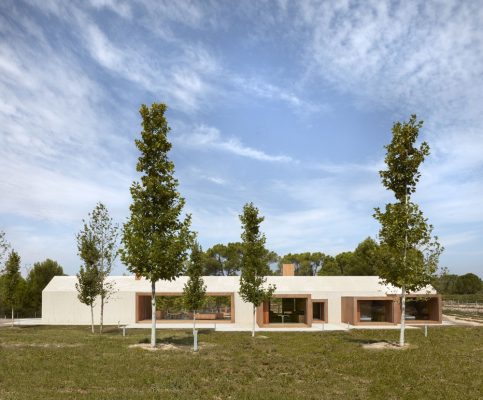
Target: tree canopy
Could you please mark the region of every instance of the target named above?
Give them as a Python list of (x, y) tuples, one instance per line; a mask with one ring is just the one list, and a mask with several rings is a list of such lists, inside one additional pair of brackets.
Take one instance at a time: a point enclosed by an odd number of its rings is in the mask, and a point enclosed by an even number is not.
[(41, 262), (37, 262), (33, 264), (33, 268), (29, 272), (26, 279), (27, 289), (27, 297), (25, 306), (34, 311), (39, 312), (41, 311), (42, 297), (42, 291), (52, 279), (55, 276), (60, 276), (64, 275), (63, 268), (55, 261), (48, 258)]
[(132, 198), (132, 202), (130, 206), (130, 217), (124, 227), (122, 238), (123, 247), (120, 251), (122, 260), (130, 271), (137, 275), (142, 276), (152, 282), (159, 280), (173, 280), (182, 273), (183, 264), (187, 256), (190, 238), (189, 228), (191, 219), (190, 215), (182, 216), (182, 212), (185, 202), (178, 191), (178, 181), (174, 177), (174, 163), (167, 158), (172, 146), (167, 137), (170, 130), (165, 114), (167, 106), (161, 103), (153, 103), (150, 109), (145, 105), (141, 106), (142, 127), (141, 138), (134, 141), (141, 154), (136, 165), (136, 171), (142, 174), (140, 180), (132, 183), (130, 190)]
[(290, 253), (286, 255), (282, 256), (279, 262), (279, 274), (282, 265), (286, 263), (290, 263), (295, 265), (295, 275), (306, 276), (315, 276), (322, 268), (325, 262), (327, 256), (323, 253), (319, 252), (310, 253), (312, 252), (305, 252), (303, 253), (296, 253), (294, 254)]
[(203, 275), (230, 276), (238, 275), (241, 267), (242, 251), (242, 245), (238, 242), (233, 243), (223, 244), (217, 244), (206, 250), (203, 259), (204, 268)]
[(155, 347), (156, 312), (155, 285), (158, 280), (173, 280), (182, 274), (191, 240), (190, 226), (191, 216), (182, 214), (185, 202), (178, 190), (178, 182), (174, 175), (174, 163), (169, 159), (168, 154), (172, 146), (168, 139), (169, 127), (165, 114), (167, 106), (161, 103), (153, 103), (150, 108), (143, 104), (140, 108), (142, 123), (141, 138), (134, 141), (140, 153), (136, 167), (137, 172), (141, 174), (140, 180), (133, 182), (130, 189), (132, 200), (128, 221), (124, 225), (122, 237), (121, 259), (130, 271), (138, 276), (142, 276), (151, 282), (152, 317), (151, 346)]

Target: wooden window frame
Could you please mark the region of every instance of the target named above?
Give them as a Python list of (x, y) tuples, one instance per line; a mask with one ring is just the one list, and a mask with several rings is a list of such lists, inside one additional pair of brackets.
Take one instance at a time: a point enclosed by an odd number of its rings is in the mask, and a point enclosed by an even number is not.
[[(235, 323), (235, 305), (234, 292), (207, 292), (205, 296), (222, 297), (230, 297), (231, 307), (231, 316), (230, 320), (196, 320), (196, 324), (211, 323), (209, 324), (218, 323)], [(135, 311), (135, 317), (136, 323), (144, 323), (141, 321), (147, 321), (144, 319), (139, 319), (140, 313), (140, 297), (148, 296), (151, 300), (151, 292), (136, 292)], [(160, 323), (185, 323), (189, 324), (193, 322), (192, 320), (175, 320), (157, 319), (156, 321)], [(183, 292), (156, 292), (156, 297), (161, 296), (176, 296), (178, 297), (183, 296)], [(146, 322), (146, 323), (150, 323), (150, 320)]]

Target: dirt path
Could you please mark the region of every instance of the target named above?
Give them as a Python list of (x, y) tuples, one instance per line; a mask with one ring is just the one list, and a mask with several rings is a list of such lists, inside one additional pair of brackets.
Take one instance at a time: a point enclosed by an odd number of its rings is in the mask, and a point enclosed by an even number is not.
[(483, 324), (478, 322), (467, 319), (461, 319), (461, 317), (457, 317), (448, 315), (443, 315), (443, 321), (447, 321), (450, 322), (455, 325), (462, 326), (483, 326)]

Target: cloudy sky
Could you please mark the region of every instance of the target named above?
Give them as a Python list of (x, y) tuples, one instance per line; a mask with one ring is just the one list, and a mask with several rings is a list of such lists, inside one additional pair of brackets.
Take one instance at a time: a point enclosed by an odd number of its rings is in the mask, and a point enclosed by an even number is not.
[[(76, 255), (75, 236), (88, 212), (101, 200), (119, 223), (127, 217), (137, 152), (132, 142), (140, 132), (139, 105), (167, 102), (176, 175), (203, 247), (240, 239), (239, 214), (245, 202), (254, 201), (266, 218), (263, 226), (269, 247), (278, 252), (321, 251), (333, 255), (353, 248), (367, 236), (376, 237), (379, 224), (372, 218), (373, 208), (393, 200), (383, 188), (378, 175), (393, 122), (406, 119), (414, 112), (425, 122), (421, 137), (432, 147), (415, 197), (446, 249), (440, 263), (456, 273), (483, 271), (483, 3), (479, 1), (363, 2), (340, 1), (148, 1), (97, 0), (73, 2), (4, 0), (0, 4), (0, 226), (26, 266), (48, 257), (58, 260), (70, 275), (81, 265)], [(114, 273), (126, 271), (119, 263)]]

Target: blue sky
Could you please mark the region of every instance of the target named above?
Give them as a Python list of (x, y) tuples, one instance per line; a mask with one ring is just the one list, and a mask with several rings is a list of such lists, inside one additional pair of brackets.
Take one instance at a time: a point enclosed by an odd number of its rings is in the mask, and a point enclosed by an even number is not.
[[(384, 145), (389, 142), (392, 123), (415, 113), (426, 122), (420, 138), (429, 142), (432, 152), (422, 169), (422, 178), (415, 197), (446, 249), (440, 263), (455, 273), (482, 272), (483, 246), (483, 37), (483, 3), (450, 1), (439, 2), (265, 1), (147, 1), (96, 0), (78, 1), (6, 1), (0, 3), (0, 226), (26, 266), (48, 257), (58, 260), (70, 275), (81, 265), (76, 255), (75, 236), (87, 214), (99, 200), (105, 203), (117, 221), (123, 222), (127, 215), (137, 153), (132, 140), (140, 133), (139, 104), (160, 101), (168, 103), (175, 172), (203, 247), (240, 240), (239, 214), (245, 202), (253, 200), (266, 218), (263, 226), (269, 248), (278, 252), (321, 251), (333, 255), (353, 248), (366, 237), (377, 235), (378, 225), (372, 217), (373, 208), (393, 200), (383, 188), (377, 172), (383, 167)], [(126, 270), (119, 263), (113, 272), (121, 274)]]

